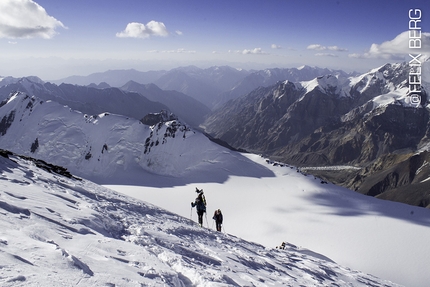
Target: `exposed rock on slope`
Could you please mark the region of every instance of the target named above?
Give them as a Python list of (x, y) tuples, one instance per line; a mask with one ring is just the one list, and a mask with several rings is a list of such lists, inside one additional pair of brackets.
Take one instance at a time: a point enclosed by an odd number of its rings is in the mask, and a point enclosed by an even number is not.
[[(204, 124), (206, 132), (229, 143), (234, 147), (267, 154), (276, 159), (301, 166), (353, 165), (364, 169), (375, 161), (380, 161), (381, 170), (390, 169), (389, 163), (384, 163), (385, 156), (392, 154), (412, 154), (429, 143), (429, 111), (427, 107), (427, 94), (423, 87), (421, 95), (421, 103), (417, 106), (410, 102), (408, 95), (408, 81), (409, 65), (404, 64), (388, 64), (359, 76), (346, 79), (331, 75), (322, 76), (310, 81), (294, 83), (287, 81), (281, 82), (271, 87), (257, 89), (247, 95), (232, 101), (213, 113)], [(364, 183), (368, 180), (373, 182), (370, 176), (375, 172), (363, 169), (360, 181), (355, 178), (356, 171), (337, 171), (338, 176), (326, 175), (328, 179), (370, 195), (381, 194), (388, 190), (403, 186), (402, 182), (386, 184), (382, 182), (377, 192), (371, 191), (377, 188)], [(427, 196), (422, 193), (419, 197)], [(324, 176), (320, 170), (319, 175)]]

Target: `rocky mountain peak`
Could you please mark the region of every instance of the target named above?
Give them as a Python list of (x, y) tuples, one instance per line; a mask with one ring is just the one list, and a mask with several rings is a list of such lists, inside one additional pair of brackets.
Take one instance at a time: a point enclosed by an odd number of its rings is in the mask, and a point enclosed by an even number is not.
[[(240, 98), (230, 102), (222, 108), (213, 113), (204, 124), (206, 131), (213, 136), (225, 141), (234, 147), (269, 155), (276, 159), (281, 159), (288, 163), (302, 166), (335, 165), (353, 165), (359, 168), (364, 167), (387, 154), (410, 152), (429, 145), (430, 133), (429, 111), (425, 108), (427, 101), (425, 86), (423, 89), (422, 104), (417, 108), (408, 103), (408, 76), (410, 68), (407, 63), (389, 63), (358, 76), (348, 77), (331, 73), (316, 77), (311, 80), (298, 82), (284, 81), (267, 88), (259, 88)], [(341, 184), (346, 182), (337, 180), (342, 177), (331, 177), (330, 180)], [(350, 187), (354, 186), (351, 179), (345, 186)]]
[(179, 118), (172, 113), (167, 112), (169, 111), (163, 110), (161, 112), (157, 113), (151, 113), (147, 114), (144, 118), (141, 119), (141, 122), (146, 125), (152, 126), (157, 124), (175, 120), (179, 120), (177, 119)]

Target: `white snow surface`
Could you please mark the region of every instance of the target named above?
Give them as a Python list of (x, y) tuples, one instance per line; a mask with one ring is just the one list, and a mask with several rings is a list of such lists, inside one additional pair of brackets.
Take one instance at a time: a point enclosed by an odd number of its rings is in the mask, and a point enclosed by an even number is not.
[[(197, 187), (204, 190), (208, 204), (208, 227), (213, 228), (213, 223), (210, 219), (215, 209), (221, 208), (225, 217), (224, 231), (254, 242), (258, 242), (269, 248), (275, 247), (283, 241), (323, 254), (341, 265), (369, 273), (405, 286), (428, 286), (430, 275), (427, 271), (430, 264), (430, 248), (428, 248), (428, 239), (430, 235), (430, 210), (398, 203), (381, 200), (363, 195), (332, 184), (322, 184), (320, 179), (298, 172), (296, 168), (285, 166), (269, 164), (262, 158), (256, 155), (243, 154), (248, 158), (273, 172), (275, 177), (249, 177), (231, 176), (226, 182), (220, 183), (191, 184), (184, 186), (167, 187), (163, 188), (130, 186), (108, 186), (126, 195), (146, 200), (183, 216), (196, 219), (195, 211), (190, 211), (190, 203), (193, 199), (193, 190)], [(241, 169), (247, 168), (245, 163)]]
[(382, 279), (343, 267), (317, 253), (289, 244), (283, 249), (267, 248), (226, 233), (218, 232), (196, 225), (193, 221), (150, 204), (117, 193), (88, 181), (66, 177), (37, 168), (32, 162), (11, 155), (11, 160), (0, 157), (1, 178), (0, 185), (0, 286), (215, 286), (400, 286)]

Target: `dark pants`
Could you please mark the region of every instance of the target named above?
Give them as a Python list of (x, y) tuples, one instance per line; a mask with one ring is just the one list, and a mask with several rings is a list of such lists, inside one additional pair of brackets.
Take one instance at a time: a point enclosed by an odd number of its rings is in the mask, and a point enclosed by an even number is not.
[(216, 221), (216, 227), (217, 231), (221, 231), (222, 227), (222, 222), (220, 222)]
[(197, 211), (198, 217), (198, 221), (201, 227), (202, 225), (203, 227), (203, 217), (204, 211)]

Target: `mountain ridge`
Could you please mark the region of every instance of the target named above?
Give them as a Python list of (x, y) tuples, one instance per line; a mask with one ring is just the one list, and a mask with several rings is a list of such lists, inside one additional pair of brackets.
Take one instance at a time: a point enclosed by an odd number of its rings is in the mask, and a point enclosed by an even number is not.
[(205, 115), (209, 112), (208, 108), (196, 100), (190, 97), (175, 91), (163, 91), (153, 84), (146, 87), (143, 85), (134, 86), (134, 91), (127, 91), (127, 85), (122, 89), (114, 87), (100, 88), (85, 86), (81, 86), (63, 83), (58, 86), (52, 83), (34, 82), (29, 78), (21, 78), (0, 87), (0, 98), (5, 99), (12, 93), (16, 91), (21, 91), (29, 95), (33, 95), (46, 101), (52, 100), (68, 106), (73, 109), (92, 115), (96, 115), (105, 112), (119, 114), (139, 119), (143, 118), (146, 114), (163, 110), (169, 110), (193, 126), (198, 126), (203, 120)]
[(89, 85), (93, 83), (97, 85), (102, 82), (119, 87), (125, 85), (130, 79), (140, 84), (145, 84), (154, 83), (164, 90), (176, 90), (188, 95), (203, 103), (213, 110), (216, 109), (229, 100), (250, 92), (260, 86), (269, 86), (274, 84), (279, 81), (289, 80), (294, 81), (301, 81), (310, 80), (316, 77), (329, 73), (345, 77), (357, 74), (355, 72), (349, 73), (338, 70), (306, 66), (301, 69), (295, 68), (272, 68), (258, 71), (237, 69), (227, 66), (214, 66), (207, 68), (199, 68), (195, 66), (186, 66), (172, 69), (167, 71), (165, 70), (145, 72), (132, 71), (135, 74), (129, 75), (129, 70), (114, 70), (81, 77), (76, 79), (72, 77), (59, 80), (53, 82), (57, 84), (64, 82), (68, 82), (72, 84)]
[[(258, 89), (229, 103), (211, 114), (203, 125), (204, 130), (215, 137), (225, 141), (234, 147), (265, 154), (282, 161), (304, 167), (327, 165), (353, 165), (363, 170), (360, 174), (360, 182), (365, 186), (363, 179), (367, 177), (371, 178), (372, 173), (366, 173), (366, 166), (386, 154), (395, 153), (404, 153), (408, 150), (417, 150), (428, 145), (429, 115), (426, 89), (422, 89), (420, 107), (410, 102), (408, 95), (408, 76), (409, 66), (405, 63), (389, 63), (358, 76), (345, 78), (328, 75), (318, 77), (310, 81), (295, 82), (285, 81), (270, 87)], [(354, 180), (356, 172), (346, 171), (343, 175), (338, 171), (338, 176), (319, 171), (318, 175), (349, 188), (358, 189), (358, 178)], [(428, 195), (422, 191), (418, 198), (407, 202), (426, 202)], [(387, 189), (400, 187), (403, 183), (399, 182), (400, 186), (386, 186)], [(382, 196), (384, 189), (375, 196)], [(391, 198), (400, 198), (398, 195)], [(360, 192), (372, 194), (367, 191)]]
[[(185, 184), (180, 178), (186, 174), (192, 174), (198, 169), (208, 171), (207, 180), (225, 181), (231, 173), (239, 175), (243, 173), (239, 170), (234, 170), (233, 166), (229, 167), (228, 160), (240, 156), (212, 142), (205, 136), (199, 132), (193, 130), (187, 125), (175, 119), (157, 123), (151, 126), (145, 125), (139, 120), (121, 115), (106, 113), (95, 115), (89, 115), (69, 108), (53, 101), (44, 101), (17, 91), (7, 100), (2, 103), (0, 109), (0, 145), (4, 148), (25, 155), (39, 158), (57, 165), (66, 166), (72, 172), (80, 176), (87, 177), (98, 182), (109, 183), (120, 182), (126, 184), (143, 184), (151, 174), (159, 174), (173, 177), (172, 182), (179, 184)], [(219, 171), (216, 177), (211, 177), (209, 171), (218, 168), (225, 171)], [(219, 160), (226, 162), (226, 166), (218, 167)], [(254, 175), (262, 174), (255, 166)], [(270, 172), (264, 171), (262, 173), (270, 176)]]

